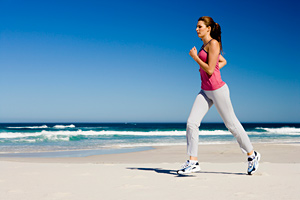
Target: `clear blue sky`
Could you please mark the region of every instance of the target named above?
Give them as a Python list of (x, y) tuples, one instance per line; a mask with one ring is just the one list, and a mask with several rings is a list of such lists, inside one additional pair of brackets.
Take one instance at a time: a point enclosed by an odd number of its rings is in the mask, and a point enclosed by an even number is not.
[[(195, 98), (200, 89), (199, 67), (187, 53), (194, 46), (201, 47), (202, 43), (195, 31), (198, 18), (202, 16), (210, 16), (221, 25), (223, 46), (228, 65), (221, 70), (222, 78), (229, 86), (233, 105), (236, 113), (241, 122), (300, 122), (300, 113), (299, 18), (299, 1), (163, 1), (159, 0), (141, 1), (34, 1), (0, 0), (0, 122), (186, 122)], [(204, 118), (204, 122), (221, 122), (221, 118), (214, 107)]]

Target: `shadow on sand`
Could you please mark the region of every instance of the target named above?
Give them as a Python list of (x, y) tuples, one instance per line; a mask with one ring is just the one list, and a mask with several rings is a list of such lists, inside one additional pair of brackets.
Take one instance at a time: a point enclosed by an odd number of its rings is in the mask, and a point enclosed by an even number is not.
[(157, 168), (128, 168), (126, 169), (135, 170), (148, 171), (152, 171), (161, 174), (166, 174), (173, 175), (177, 177), (195, 177), (195, 174), (213, 174), (230, 175), (247, 175), (246, 173), (242, 173), (224, 172), (219, 172), (201, 171), (196, 173), (190, 174), (184, 174), (186, 175), (181, 174), (177, 174), (177, 170), (172, 170)]

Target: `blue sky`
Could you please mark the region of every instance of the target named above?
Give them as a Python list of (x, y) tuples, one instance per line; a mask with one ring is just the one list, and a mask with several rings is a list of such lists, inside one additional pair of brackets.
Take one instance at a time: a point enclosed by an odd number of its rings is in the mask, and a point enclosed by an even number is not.
[[(209, 1), (76, 1), (28, 1), (0, 0), (0, 122), (186, 122), (195, 98), (200, 89), (199, 67), (187, 53), (194, 46), (201, 47), (202, 43), (195, 31), (198, 18), (202, 16), (210, 16), (221, 25), (224, 56), (229, 63), (221, 71), (222, 77), (230, 89), (232, 102), (236, 113), (241, 122), (300, 122), (299, 35), (299, 2), (295, 1)], [(222, 122), (215, 108), (212, 108), (203, 121), (208, 122)]]

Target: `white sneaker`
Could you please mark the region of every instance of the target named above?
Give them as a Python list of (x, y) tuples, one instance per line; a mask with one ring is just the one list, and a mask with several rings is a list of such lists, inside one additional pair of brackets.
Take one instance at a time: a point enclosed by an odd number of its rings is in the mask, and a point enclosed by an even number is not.
[(188, 160), (184, 163), (183, 162), (182, 169), (178, 170), (177, 173), (178, 174), (185, 174), (197, 172), (201, 170), (199, 164), (197, 160), (197, 162), (193, 162), (193, 163)]
[(255, 156), (253, 157), (248, 157), (248, 175), (250, 175), (256, 172), (257, 168), (258, 170), (259, 163), (261, 156), (258, 152), (254, 151)]

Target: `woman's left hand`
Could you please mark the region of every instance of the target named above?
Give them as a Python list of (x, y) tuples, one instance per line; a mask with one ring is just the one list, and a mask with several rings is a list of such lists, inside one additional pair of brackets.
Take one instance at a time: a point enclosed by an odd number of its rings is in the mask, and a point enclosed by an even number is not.
[(195, 46), (190, 50), (189, 54), (194, 60), (197, 56), (198, 58), (197, 51), (197, 50)]

